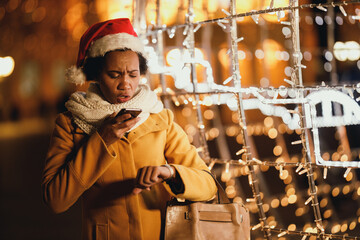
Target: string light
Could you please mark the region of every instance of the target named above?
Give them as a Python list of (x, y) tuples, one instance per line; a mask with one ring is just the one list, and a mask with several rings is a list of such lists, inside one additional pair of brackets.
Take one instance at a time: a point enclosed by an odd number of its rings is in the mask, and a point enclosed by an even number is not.
[(227, 11), (225, 9), (221, 9), (221, 11), (225, 13), (227, 16), (231, 16), (231, 14)]
[(194, 29), (193, 31), (194, 33), (198, 31), (200, 29), (201, 25), (202, 24), (198, 24)]
[(327, 177), (328, 168), (326, 166), (323, 171), (323, 178), (326, 179)]
[[(248, 91), (254, 95), (260, 103), (265, 104), (275, 104), (280, 103), (287, 104), (293, 101), (293, 103), (300, 103), (301, 101), (308, 102), (308, 99), (299, 101), (299, 99), (295, 99), (290, 101), (287, 99), (277, 99), (279, 91), (273, 90), (274, 94), (273, 93), (272, 99), (266, 99), (263, 97), (259, 97), (259, 93), (262, 89), (241, 89), (237, 92)], [(260, 160), (256, 161), (253, 158), (253, 161), (249, 161), (245, 162), (240, 160), (237, 160), (238, 163), (244, 166), (249, 165), (261, 164), (265, 166), (275, 166), (267, 162), (261, 161)], [(307, 167), (304, 170), (300, 171), (303, 166), (297, 165), (293, 163), (284, 163), (275, 165), (280, 167), (280, 175), (282, 175), (283, 167), (286, 166), (297, 166), (299, 170), (297, 171), (300, 175), (308, 171)], [(253, 11), (249, 14), (257, 24), (259, 19), (258, 20), (259, 15), (255, 13), (261, 14), (266, 12)], [(217, 19), (217, 23), (226, 30), (226, 26), (221, 23), (227, 21), (226, 19)], [(280, 232), (277, 237), (284, 236), (290, 232), (285, 230)], [(316, 7), (321, 10), (326, 11), (327, 9), (320, 5), (311, 5), (309, 6)], [(230, 160), (226, 162), (225, 172), (229, 172)], [(301, 5), (297, 8), (293, 7), (287, 9), (290, 10), (302, 8), (306, 5)], [(192, 104), (196, 104), (199, 102), (196, 100), (192, 101), (190, 96), (189, 100)], [(316, 118), (313, 117), (314, 122), (316, 122), (316, 127), (320, 126), (319, 121), (316, 121)], [(249, 173), (249, 184), (253, 184), (252, 177)], [(298, 68), (305, 68), (306, 66), (300, 64), (296, 64)], [(306, 141), (302, 139), (303, 140), (296, 141), (292, 143), (299, 142), (295, 144), (300, 144)], [(293, 87), (295, 86), (295, 83), (292, 81), (287, 82)], [(247, 199), (246, 202), (255, 202), (255, 199)], [(308, 236), (303, 233), (298, 234), (302, 235), (304, 240)], [(333, 7), (338, 6), (340, 7), (339, 3), (332, 3)], [(183, 33), (188, 34), (188, 29), (186, 29), (187, 25), (186, 25)], [(213, 167), (216, 161), (212, 161), (209, 166)], [(318, 224), (317, 225), (318, 228), (323, 231), (322, 225)], [(279, 16), (281, 16), (280, 11), (275, 11), (278, 15), (278, 19), (280, 19)], [(218, 103), (221, 102), (220, 96), (221, 94), (216, 93), (219, 97)], [(242, 149), (238, 151), (239, 155), (247, 151), (239, 153), (239, 152), (244, 150)], [(273, 4), (273, 0), (272, 0), (270, 5), (272, 9)], [(230, 13), (223, 12), (228, 16), (230, 16)], [(319, 236), (319, 234), (314, 233), (313, 236)], [(307, 201), (311, 200), (313, 196), (311, 196)], [(188, 43), (186, 40), (184, 45), (187, 45)], [(346, 170), (350, 172), (351, 168), (349, 168)], [(196, 28), (197, 28), (202, 24), (198, 24)], [(232, 41), (237, 43), (237, 39)], [(306, 88), (301, 88), (302, 92)], [(316, 153), (320, 155), (320, 150)], [(312, 163), (307, 166), (312, 167)], [(275, 229), (273, 225), (270, 229)], [(327, 169), (325, 166), (324, 171), (325, 174), (325, 168), (327, 172)], [(325, 83), (321, 85), (325, 87)], [(280, 108), (272, 108), (275, 109), (282, 109)], [(316, 91), (320, 89), (315, 89)], [(296, 98), (299, 96), (297, 94)], [(261, 226), (261, 222), (260, 224), (259, 228)], [(330, 86), (326, 86), (327, 88)], [(229, 88), (227, 90), (231, 90)], [(226, 90), (225, 88), (222, 89)], [(215, 86), (220, 87), (221, 86)], [(184, 104), (186, 100), (185, 99)], [(284, 24), (287, 25), (289, 24)], [(268, 107), (270, 106), (265, 106)], [(298, 111), (293, 111), (296, 112)], [(344, 176), (345, 178), (345, 173)], [(306, 203), (307, 204), (310, 202)]]
[[(259, 15), (251, 15), (251, 17), (256, 24), (260, 23), (259, 22)], [(252, 10), (255, 12), (257, 11)]]
[(344, 174), (343, 177), (346, 178), (347, 177), (351, 170), (351, 168), (347, 168), (347, 169)]
[(295, 172), (297, 173), (302, 169), (303, 165), (301, 162)]
[(283, 175), (283, 165), (280, 165), (279, 168), (279, 174), (281, 178)]
[(244, 148), (242, 149), (241, 149), (235, 153), (237, 154), (235, 155), (240, 155), (246, 152), (246, 149)]
[(244, 37), (239, 37), (241, 38), (238, 38), (234, 41), (237, 43), (238, 43), (244, 40)]
[(289, 25), (290, 27), (291, 23), (287, 21), (281, 21), (280, 23), (284, 25)]
[(287, 79), (284, 79), (284, 81), (292, 86), (293, 86), (296, 84), (292, 81)]
[(301, 171), (297, 174), (301, 175), (307, 172), (309, 170), (305, 169)]
[(321, 10), (325, 12), (327, 12), (327, 9), (324, 7), (320, 5), (319, 6), (315, 6), (320, 10)]
[(286, 231), (284, 231), (280, 233), (276, 236), (280, 237), (284, 236), (289, 233)]
[(345, 18), (347, 15), (347, 14), (345, 10), (341, 4), (339, 7), (340, 10), (344, 16)]
[(291, 145), (296, 145), (301, 144), (305, 141), (301, 140), (299, 140), (291, 142)]
[(305, 201), (305, 205), (307, 205), (312, 201), (313, 197), (311, 196)]
[(225, 85), (231, 81), (232, 79), (233, 81), (233, 76), (229, 77), (222, 83)]
[(186, 25), (183, 31), (183, 35), (187, 35), (189, 27), (190, 26)]
[(209, 170), (211, 171), (215, 164), (215, 161), (211, 161), (211, 162), (208, 167)]
[(218, 25), (225, 30), (226, 28), (226, 27), (223, 23), (219, 22), (217, 22)]
[(253, 198), (248, 198), (247, 197), (246, 202), (251, 203), (253, 203), (257, 201)]
[(263, 224), (259, 223), (251, 228), (253, 229), (251, 230), (255, 230), (261, 227), (262, 225)]

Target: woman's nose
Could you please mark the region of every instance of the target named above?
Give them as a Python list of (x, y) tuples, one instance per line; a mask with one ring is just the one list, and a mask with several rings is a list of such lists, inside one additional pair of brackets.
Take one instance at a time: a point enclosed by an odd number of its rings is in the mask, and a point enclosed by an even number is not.
[(118, 82), (118, 89), (126, 89), (130, 88), (130, 81), (129, 77), (125, 75), (125, 76), (120, 77)]

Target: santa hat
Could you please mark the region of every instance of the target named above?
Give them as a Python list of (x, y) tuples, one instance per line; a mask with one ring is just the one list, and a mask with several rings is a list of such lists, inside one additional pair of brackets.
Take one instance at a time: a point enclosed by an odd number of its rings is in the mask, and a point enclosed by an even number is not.
[(76, 66), (69, 67), (66, 72), (66, 80), (81, 86), (87, 80), (82, 68), (86, 58), (91, 58), (103, 56), (110, 51), (126, 48), (144, 55), (144, 46), (134, 30), (128, 18), (118, 18), (94, 24), (85, 32), (81, 38)]

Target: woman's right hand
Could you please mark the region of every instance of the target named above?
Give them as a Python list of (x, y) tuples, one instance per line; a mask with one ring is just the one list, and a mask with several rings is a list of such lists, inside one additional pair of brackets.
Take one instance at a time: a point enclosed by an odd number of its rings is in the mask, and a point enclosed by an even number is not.
[(113, 143), (118, 140), (137, 123), (140, 119), (139, 117), (131, 119), (131, 115), (129, 114), (124, 114), (116, 117), (117, 112), (116, 114), (114, 111), (114, 113), (104, 120), (103, 124), (102, 125), (98, 131), (99, 134), (103, 139), (107, 146), (111, 145)]

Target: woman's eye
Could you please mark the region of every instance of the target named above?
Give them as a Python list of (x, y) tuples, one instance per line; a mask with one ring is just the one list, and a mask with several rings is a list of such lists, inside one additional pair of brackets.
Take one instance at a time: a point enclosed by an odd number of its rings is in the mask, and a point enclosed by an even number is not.
[(109, 77), (112, 78), (117, 78), (121, 75), (117, 74), (109, 74)]

